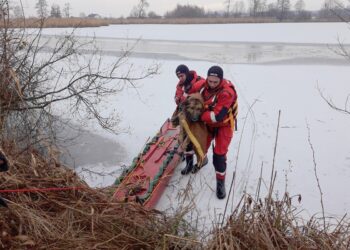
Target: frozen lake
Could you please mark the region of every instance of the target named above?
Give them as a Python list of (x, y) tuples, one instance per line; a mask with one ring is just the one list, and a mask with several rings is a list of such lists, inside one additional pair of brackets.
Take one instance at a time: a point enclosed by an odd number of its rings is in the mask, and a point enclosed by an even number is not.
[[(96, 28), (84, 28), (75, 30), (75, 34), (79, 36), (103, 38), (136, 39), (151, 40), (174, 41), (189, 41), (212, 42), (257, 42), (262, 43), (266, 42), (271, 43), (298, 43), (321, 44), (337, 44), (339, 40), (344, 43), (350, 44), (349, 24), (338, 22), (336, 23), (273, 23), (251, 24), (207, 24), (185, 25), (153, 25), (149, 24), (141, 25), (114, 25)], [(70, 33), (74, 29), (60, 28), (51, 28), (49, 29), (44, 29), (43, 34), (52, 35), (56, 35), (62, 33)]]
[[(232, 80), (238, 90), (240, 110), (239, 115), (239, 128), (231, 145), (228, 157), (227, 189), (236, 170), (235, 194), (234, 199), (230, 198), (230, 210), (234, 207), (238, 198), (245, 192), (254, 194), (262, 164), (265, 183), (262, 188), (262, 193), (266, 192), (270, 177), (277, 124), (278, 110), (282, 113), (275, 167), (277, 171), (276, 193), (282, 195), (286, 188), (291, 195), (301, 194), (303, 198), (299, 206), (311, 215), (321, 211), (320, 196), (315, 176), (312, 153), (308, 140), (308, 126), (310, 130), (310, 138), (315, 151), (315, 158), (327, 214), (340, 216), (350, 211), (350, 196), (348, 192), (348, 181), (350, 177), (350, 134), (348, 130), (350, 126), (350, 116), (333, 111), (320, 96), (319, 89), (342, 108), (350, 92), (349, 75), (350, 63), (335, 53), (337, 37), (350, 38), (350, 32), (345, 24), (337, 23), (319, 23), (317, 24), (279, 24), (219, 25), (215, 26), (209, 25), (130, 25), (78, 30), (79, 39), (83, 40), (95, 33), (97, 43), (109, 61), (115, 60), (125, 46), (136, 45), (130, 62), (140, 68), (158, 62), (161, 66), (160, 74), (140, 82), (138, 89), (128, 88), (117, 96), (100, 103), (107, 108), (116, 107), (122, 117), (120, 127), (129, 128), (130, 133), (114, 136), (95, 128), (90, 130), (105, 140), (91, 140), (85, 144), (85, 151), (106, 148), (101, 157), (101, 162), (92, 159), (76, 165), (78, 169), (89, 169), (94, 172), (82, 173), (92, 185), (105, 186), (112, 184), (118, 173), (117, 169), (123, 164), (129, 164), (134, 156), (139, 152), (148, 138), (154, 135), (166, 118), (170, 116), (175, 108), (173, 97), (177, 80), (173, 71), (178, 64), (184, 63), (204, 77), (208, 68), (214, 64), (219, 64), (224, 68), (225, 78)], [(211, 162), (196, 175), (180, 176), (182, 165), (177, 168), (168, 188), (157, 209), (166, 210), (177, 205), (181, 199), (186, 201), (183, 191), (190, 184), (193, 201), (196, 205), (195, 215), (209, 223), (214, 219), (216, 213), (221, 213), (226, 201), (218, 201), (215, 196), (215, 175)], [(44, 31), (45, 38), (52, 38), (52, 33), (59, 34), (63, 30), (49, 29)], [(79, 160), (80, 151), (76, 147), (74, 156)], [(103, 171), (104, 176), (92, 174)], [(134, 44), (139, 37), (144, 38)], [(112, 149), (122, 153), (116, 154)]]
[[(340, 42), (348, 48), (350, 47), (350, 38), (349, 25), (344, 23), (288, 23), (276, 24), (245, 24), (179, 25), (114, 25), (106, 27), (78, 29), (74, 31), (81, 42), (88, 42), (93, 36), (104, 54), (118, 56), (127, 48), (133, 48), (133, 57), (150, 58), (160, 60), (199, 60), (222, 64), (263, 64), (270, 63), (279, 64), (283, 63), (292, 64), (347, 64), (346, 60), (335, 53)], [(50, 46), (55, 43), (54, 35), (71, 33), (74, 29), (66, 29), (56, 28), (43, 30), (43, 37), (51, 40)]]

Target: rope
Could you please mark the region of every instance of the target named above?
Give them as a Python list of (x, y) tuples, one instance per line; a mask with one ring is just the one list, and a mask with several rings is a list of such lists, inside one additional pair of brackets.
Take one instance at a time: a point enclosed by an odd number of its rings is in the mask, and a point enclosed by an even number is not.
[(156, 174), (154, 178), (149, 184), (149, 186), (145, 194), (136, 197), (139, 203), (144, 204), (150, 197), (155, 187), (158, 183), (164, 172), (173, 158), (178, 149), (178, 145), (176, 146), (175, 146), (173, 150), (169, 152), (169, 153), (168, 157), (164, 160), (162, 165), (159, 169), (158, 173)]
[[(143, 204), (150, 198), (153, 191), (162, 177), (162, 176), (169, 164), (172, 160), (174, 156), (177, 152), (179, 145), (176, 145), (172, 150), (168, 152), (168, 156), (167, 157), (163, 162), (157, 173), (152, 181), (150, 181), (146, 192), (142, 195), (138, 196), (136, 194), (136, 200), (142, 204)], [(151, 146), (152, 145), (156, 143), (160, 137), (160, 133), (158, 133), (152, 140), (151, 142), (147, 143), (145, 148), (144, 148), (143, 152), (140, 153), (139, 156), (135, 157), (131, 166), (115, 181), (115, 185), (117, 186), (117, 191), (120, 187), (120, 184), (127, 176), (130, 173), (136, 168), (139, 163), (139, 160), (150, 150)], [(175, 137), (170, 137), (169, 139), (162, 143), (167, 143), (168, 141), (173, 139)], [(158, 147), (162, 146), (158, 144)]]
[(144, 155), (150, 150), (151, 145), (155, 144), (160, 136), (158, 132), (157, 135), (153, 137), (151, 141), (147, 143), (143, 150), (142, 151), (138, 156), (133, 159), (131, 166), (130, 166), (122, 172), (122, 174), (115, 180), (114, 185), (119, 186), (121, 182), (125, 179), (125, 177), (135, 169), (140, 162), (139, 162)]
[(185, 130), (191, 141), (195, 147), (200, 157), (200, 162), (202, 162), (204, 158), (204, 153), (201, 146), (196, 138), (191, 131), (186, 120), (184, 119), (182, 119), (180, 120), (181, 124)]

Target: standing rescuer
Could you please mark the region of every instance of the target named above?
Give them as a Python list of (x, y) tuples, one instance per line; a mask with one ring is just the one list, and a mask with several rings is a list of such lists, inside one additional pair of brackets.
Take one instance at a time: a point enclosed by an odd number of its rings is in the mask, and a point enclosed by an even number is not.
[(225, 179), (227, 163), (226, 164), (228, 148), (233, 137), (237, 112), (237, 94), (233, 85), (230, 81), (223, 78), (223, 69), (218, 66), (213, 66), (208, 70), (207, 79), (203, 89), (202, 88), (201, 93), (205, 102), (205, 109), (202, 115), (201, 120), (205, 122), (207, 125), (209, 132), (207, 143), (207, 151), (211, 144), (212, 140), (215, 140), (213, 151), (213, 164), (215, 168), (217, 184), (216, 194), (219, 199), (224, 199), (226, 196), (225, 183)]
[[(194, 93), (199, 92), (199, 90), (203, 88), (206, 81), (205, 78), (201, 77), (197, 75), (196, 71), (190, 70), (186, 65), (182, 64), (176, 68), (175, 72), (177, 77), (178, 77), (179, 81), (176, 87), (175, 100), (177, 107), (175, 113), (180, 112), (182, 103), (186, 100), (187, 96)], [(194, 158), (193, 144), (189, 143), (186, 149), (185, 156), (186, 161), (186, 165), (184, 169), (182, 169), (181, 174), (185, 175), (188, 174), (196, 169), (193, 162)], [(204, 159), (203, 165), (207, 164), (207, 158)]]

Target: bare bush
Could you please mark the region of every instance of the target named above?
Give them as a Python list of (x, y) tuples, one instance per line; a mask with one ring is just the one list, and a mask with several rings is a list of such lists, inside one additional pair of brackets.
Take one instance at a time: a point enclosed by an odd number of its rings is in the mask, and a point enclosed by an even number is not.
[[(338, 20), (340, 20), (350, 25), (350, 8), (348, 7), (344, 7), (343, 3), (338, 1), (332, 1), (328, 0), (325, 2), (325, 6), (326, 10), (335, 16), (337, 16)], [(335, 104), (331, 98), (326, 97), (324, 93), (318, 88), (318, 90), (321, 96), (331, 108), (339, 112), (350, 115), (350, 106), (349, 102), (350, 98), (350, 92), (347, 96), (344, 104), (342, 108), (341, 106)], [(335, 49), (331, 48), (333, 52), (349, 61), (350, 61), (350, 51), (348, 46), (345, 46), (338, 38), (338, 48)], [(347, 1), (350, 3), (350, 0)]]
[(205, 11), (204, 9), (194, 5), (182, 5), (178, 4), (175, 9), (166, 13), (165, 16), (167, 18), (192, 18), (205, 17)]
[(58, 103), (64, 103), (71, 114), (86, 119), (95, 119), (103, 128), (113, 132), (117, 131), (118, 120), (114, 119), (118, 114), (113, 111), (108, 114), (102, 114), (99, 109), (99, 103), (108, 97), (117, 94), (126, 85), (134, 86), (136, 81), (157, 73), (157, 65), (153, 65), (136, 75), (133, 71), (132, 66), (128, 66), (128, 57), (131, 53), (131, 49), (126, 49), (120, 57), (114, 58), (108, 62), (104, 60), (98, 49), (94, 44), (93, 40), (85, 43), (79, 42), (74, 36), (74, 32), (52, 40), (42, 38), (42, 28), (46, 21), (41, 19), (40, 28), (30, 35), (25, 29), (11, 29), (11, 20), (9, 16), (9, 5), (8, 1), (3, 1), (0, 7), (1, 15), (0, 42), (0, 50), (1, 54), (0, 63), (0, 135), (2, 139), (6, 138), (18, 141), (26, 141), (26, 145), (35, 144), (44, 140), (52, 141), (54, 137), (52, 124), (58, 120), (52, 106)]

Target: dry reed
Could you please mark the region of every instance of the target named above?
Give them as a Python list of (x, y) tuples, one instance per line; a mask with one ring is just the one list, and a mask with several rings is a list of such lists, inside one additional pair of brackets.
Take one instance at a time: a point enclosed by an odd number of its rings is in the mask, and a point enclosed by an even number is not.
[(241, 203), (229, 218), (227, 223), (223, 228), (217, 229), (214, 233), (213, 241), (209, 242), (208, 249), (349, 249), (350, 245), (350, 237), (349, 222), (345, 221), (345, 217), (341, 220), (332, 224), (329, 222), (325, 230), (323, 226), (323, 218), (319, 218), (313, 217), (305, 223), (302, 219), (297, 217), (297, 210), (292, 205), (292, 198), (286, 193), (281, 200), (269, 201), (269, 199), (262, 201), (261, 199), (253, 200), (251, 196), (245, 196)]
[(298, 211), (292, 204), (293, 199), (301, 200), (301, 196), (291, 197), (286, 193), (281, 200), (273, 199), (269, 196), (264, 201), (258, 197), (254, 199), (248, 195), (243, 196), (241, 200), (223, 227), (216, 228), (205, 245), (194, 238), (197, 232), (183, 219), (188, 212), (183, 210), (171, 216), (167, 216), (157, 211), (149, 211), (136, 204), (115, 203), (112, 198), (114, 187), (99, 190), (90, 188), (71, 170), (58, 164), (55, 159), (43, 158), (36, 150), (28, 150), (20, 153), (13, 143), (2, 144), (2, 149), (5, 153), (10, 163), (10, 172), (0, 173), (0, 190), (77, 187), (83, 189), (42, 192), (27, 192), (21, 193), (13, 192), (0, 194), (8, 201), (9, 208), (0, 208), (0, 249), (165, 249), (350, 249), (350, 225), (345, 216), (339, 221), (329, 219), (324, 227), (324, 218), (313, 217), (306, 222), (298, 216)]
[[(10, 172), (0, 174), (0, 190), (22, 189), (34, 189), (76, 187), (83, 188), (78, 190), (46, 191), (47, 192), (0, 193), (7, 201), (9, 208), (0, 208), (0, 249), (7, 249), (121, 249), (192, 249), (197, 246), (199, 242), (181, 240), (184, 233), (188, 234), (185, 223), (178, 223), (183, 219), (176, 216), (169, 218), (159, 212), (146, 210), (137, 204), (116, 203), (111, 199), (114, 188), (99, 190), (90, 188), (78, 178), (74, 171), (59, 165), (53, 160), (44, 159), (34, 149), (20, 153), (13, 144), (1, 145), (10, 163)], [(185, 225), (181, 229), (179, 225)]]
[[(57, 28), (76, 27), (74, 28), (83, 27), (95, 27), (106, 26), (112, 23), (109, 20), (105, 19), (83, 18), (50, 18), (42, 20), (37, 18), (30, 18), (24, 19), (11, 19), (8, 26), (11, 28)], [(4, 23), (0, 23), (0, 28), (3, 28)]]
[[(267, 17), (231, 17), (227, 18), (223, 17), (205, 18), (142, 18), (144, 19), (136, 18), (83, 18), (73, 17), (71, 18), (49, 18), (42, 20), (37, 18), (17, 19), (12, 19), (9, 27), (14, 28), (60, 28), (73, 27), (77, 28), (90, 27), (97, 27), (106, 26), (114, 24), (213, 24), (248, 23), (276, 23), (280, 22), (275, 18)], [(330, 20), (317, 19), (318, 20), (309, 20), (304, 22), (326, 22)], [(286, 20), (283, 22), (295, 22), (295, 20)], [(2, 28), (3, 24), (0, 24), (0, 28)], [(340, 21), (338, 20), (331, 20), (332, 21)]]

